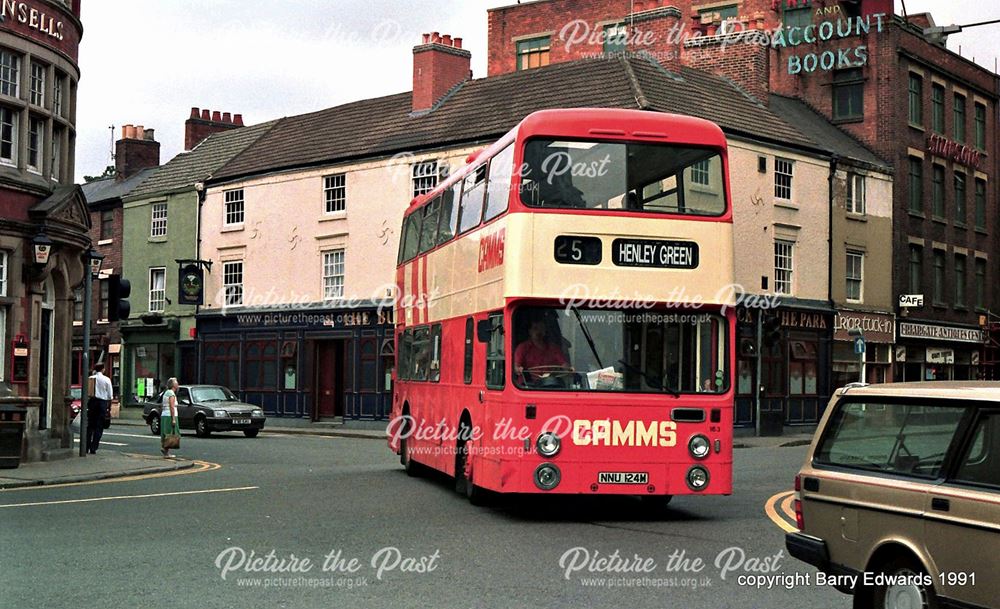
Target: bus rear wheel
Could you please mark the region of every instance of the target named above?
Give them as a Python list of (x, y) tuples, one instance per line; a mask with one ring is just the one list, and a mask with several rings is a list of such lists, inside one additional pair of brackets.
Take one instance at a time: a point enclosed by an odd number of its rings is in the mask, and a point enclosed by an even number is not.
[(400, 440), (400, 461), (406, 474), (411, 477), (420, 477), (424, 472), (423, 465), (415, 461), (413, 458), (411, 443), (407, 437)]
[(474, 473), (470, 467), (468, 443), (466, 439), (471, 436), (472, 429), (470, 424), (463, 420), (460, 426), (459, 439), (456, 446), (455, 488), (458, 493), (465, 495), (472, 505), (480, 506), (485, 504), (487, 500), (487, 491), (474, 483)]

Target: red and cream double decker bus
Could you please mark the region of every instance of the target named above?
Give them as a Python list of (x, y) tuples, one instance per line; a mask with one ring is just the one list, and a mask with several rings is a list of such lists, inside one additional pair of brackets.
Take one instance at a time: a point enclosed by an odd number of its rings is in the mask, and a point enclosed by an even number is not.
[(404, 216), (397, 272), (396, 338), (398, 359), (389, 442), (409, 473), (427, 467), (455, 477), (457, 488), (475, 501), (485, 493), (630, 494), (664, 503), (677, 494), (731, 494), (734, 345), (735, 326), (732, 209), (729, 199), (727, 147), (723, 132), (713, 123), (687, 117), (631, 110), (575, 109), (533, 113), (495, 144), (474, 155), (435, 190), (414, 200)]

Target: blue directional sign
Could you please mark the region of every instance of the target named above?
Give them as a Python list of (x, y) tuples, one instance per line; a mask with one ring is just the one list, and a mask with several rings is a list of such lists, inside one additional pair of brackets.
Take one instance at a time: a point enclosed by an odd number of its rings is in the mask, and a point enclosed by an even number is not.
[(854, 342), (854, 348), (855, 354), (860, 355), (866, 353), (866, 340), (862, 337), (857, 337)]

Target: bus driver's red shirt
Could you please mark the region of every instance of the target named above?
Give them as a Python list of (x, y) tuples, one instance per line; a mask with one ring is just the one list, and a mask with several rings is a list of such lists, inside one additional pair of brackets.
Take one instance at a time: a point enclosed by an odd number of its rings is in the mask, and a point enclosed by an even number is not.
[(529, 339), (521, 343), (515, 350), (514, 361), (515, 366), (528, 370), (535, 367), (544, 366), (567, 366), (568, 363), (560, 348), (556, 345), (551, 343), (546, 343), (544, 347), (539, 347)]

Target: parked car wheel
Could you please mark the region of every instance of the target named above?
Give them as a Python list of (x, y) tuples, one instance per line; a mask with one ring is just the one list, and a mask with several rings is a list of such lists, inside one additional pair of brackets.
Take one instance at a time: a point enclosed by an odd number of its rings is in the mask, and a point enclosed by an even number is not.
[(149, 419), (149, 427), (152, 435), (156, 436), (160, 435), (160, 418), (156, 415), (152, 415)]
[(206, 419), (200, 416), (195, 420), (195, 432), (198, 437), (207, 437), (211, 434), (211, 430), (208, 427)]
[(254, 438), (258, 436), (260, 430), (258, 429), (248, 429), (243, 431), (244, 435), (249, 438)]
[[(913, 581), (905, 584), (875, 586), (871, 595), (873, 601), (872, 606), (876, 609), (937, 609), (938, 605), (936, 595), (932, 586), (923, 586)], [(903, 577), (913, 578), (926, 576), (926, 571), (912, 559), (905, 557), (901, 557), (890, 560), (879, 570), (891, 579)]]

